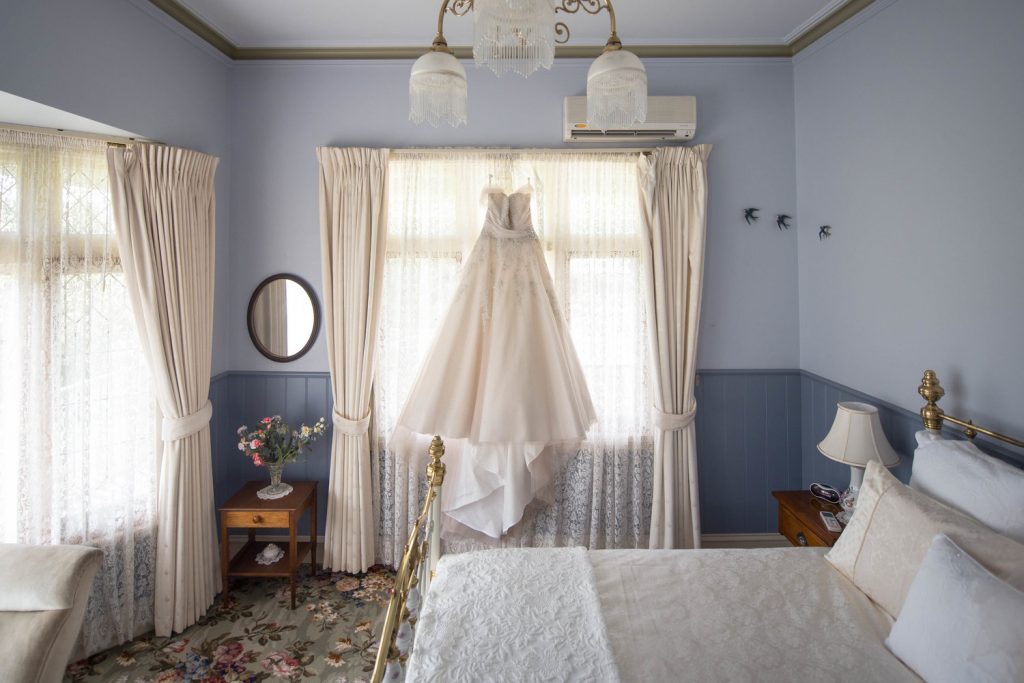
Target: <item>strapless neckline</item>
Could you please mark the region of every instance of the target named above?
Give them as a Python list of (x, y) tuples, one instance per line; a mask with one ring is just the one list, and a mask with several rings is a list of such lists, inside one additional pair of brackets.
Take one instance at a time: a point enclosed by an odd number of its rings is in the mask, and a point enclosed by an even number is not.
[(484, 193), (487, 199), (487, 211), (484, 223), (485, 230), (494, 236), (502, 239), (531, 237), (536, 235), (533, 228), (530, 210), (530, 201), (531, 193), (527, 191), (528, 185), (510, 194), (498, 188), (485, 188)]

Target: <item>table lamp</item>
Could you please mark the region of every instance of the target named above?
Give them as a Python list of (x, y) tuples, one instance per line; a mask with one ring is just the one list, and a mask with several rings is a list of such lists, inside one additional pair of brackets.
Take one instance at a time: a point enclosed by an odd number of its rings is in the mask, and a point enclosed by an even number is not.
[(850, 484), (841, 502), (846, 520), (856, 504), (856, 498), (867, 463), (876, 459), (888, 468), (895, 466), (900, 459), (889, 443), (882, 429), (877, 408), (868, 404), (856, 402), (842, 402), (837, 404), (837, 413), (830, 431), (817, 447), (822, 454), (835, 461), (849, 465), (851, 469)]

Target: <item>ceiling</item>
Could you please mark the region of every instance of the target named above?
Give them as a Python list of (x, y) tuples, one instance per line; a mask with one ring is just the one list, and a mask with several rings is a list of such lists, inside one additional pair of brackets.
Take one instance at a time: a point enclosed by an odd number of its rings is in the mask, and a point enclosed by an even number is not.
[(108, 137), (146, 139), (134, 133), (103, 124), (65, 111), (0, 91), (0, 121), (8, 124), (70, 131)]
[[(236, 59), (380, 57), (405, 57), (421, 53), (432, 41), (441, 0), (292, 0), (149, 0), (229, 56)], [(625, 46), (644, 56), (789, 56), (867, 5), (872, 0), (632, 0), (619, 0), (615, 7), (619, 34)], [(559, 12), (557, 16), (569, 26), (572, 36), (566, 49), (560, 49), (560, 56), (583, 56), (603, 45), (608, 35), (608, 15), (603, 12), (595, 16)], [(446, 15), (445, 34), (451, 46), (472, 45), (472, 18)]]

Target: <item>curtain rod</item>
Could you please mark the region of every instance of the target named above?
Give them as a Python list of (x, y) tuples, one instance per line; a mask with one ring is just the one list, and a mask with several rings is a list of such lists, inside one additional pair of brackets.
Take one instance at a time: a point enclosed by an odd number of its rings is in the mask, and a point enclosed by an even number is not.
[(153, 144), (164, 144), (164, 143), (142, 137), (126, 137), (84, 132), (57, 128), (41, 127), (18, 124), (0, 122), (0, 129), (29, 133), (59, 135), (94, 140), (116, 145), (127, 145), (138, 142), (143, 142)]
[(584, 148), (580, 149), (562, 148), (519, 148), (503, 147), (491, 148), (469, 147), (423, 147), (421, 148), (409, 148), (391, 149), (390, 153), (398, 156), (431, 153), (455, 152), (462, 153), (475, 153), (483, 155), (494, 154), (548, 153), (563, 154), (577, 154), (581, 153), (604, 154), (653, 154), (657, 148), (624, 148), (618, 147), (601, 149), (597, 148)]

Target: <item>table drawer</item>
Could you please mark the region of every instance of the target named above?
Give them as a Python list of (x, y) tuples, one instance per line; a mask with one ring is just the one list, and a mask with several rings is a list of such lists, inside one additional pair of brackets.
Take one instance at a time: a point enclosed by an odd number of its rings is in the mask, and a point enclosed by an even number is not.
[(801, 546), (827, 547), (830, 545), (815, 534), (798, 520), (788, 509), (781, 508), (779, 512), (779, 531), (784, 536), (794, 545)]
[(290, 525), (288, 511), (276, 511), (254, 510), (252, 511), (222, 511), (222, 523), (229, 527), (246, 527), (253, 528), (257, 527), (286, 528)]

